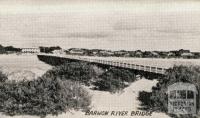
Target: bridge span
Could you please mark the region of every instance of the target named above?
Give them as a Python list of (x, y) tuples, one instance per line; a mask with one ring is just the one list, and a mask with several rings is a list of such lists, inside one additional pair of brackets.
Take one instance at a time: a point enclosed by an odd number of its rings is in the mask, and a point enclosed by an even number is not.
[(194, 65), (200, 65), (200, 60), (198, 59), (167, 59), (149, 58), (135, 58), (117, 57), (105, 57), (87, 56), (68, 55), (46, 54), (38, 54), (38, 56), (47, 56), (54, 57), (71, 60), (82, 61), (100, 64), (113, 66), (118, 67), (131, 69), (135, 70), (139, 70), (143, 71), (148, 72), (159, 74), (165, 74), (166, 70), (175, 65), (183, 65), (187, 66)]

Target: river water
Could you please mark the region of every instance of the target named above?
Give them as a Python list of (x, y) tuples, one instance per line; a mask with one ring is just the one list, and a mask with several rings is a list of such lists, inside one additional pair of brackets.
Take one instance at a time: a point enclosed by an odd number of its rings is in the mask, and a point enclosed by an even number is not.
[(43, 74), (49, 69), (51, 69), (51, 66), (42, 62), (38, 60), (37, 55), (17, 55), (14, 54), (10, 55), (0, 55), (0, 71), (1, 71), (8, 76), (9, 79), (14, 80), (12, 79), (17, 80), (28, 79), (28, 80), (37, 78), (37, 77), (42, 75)]

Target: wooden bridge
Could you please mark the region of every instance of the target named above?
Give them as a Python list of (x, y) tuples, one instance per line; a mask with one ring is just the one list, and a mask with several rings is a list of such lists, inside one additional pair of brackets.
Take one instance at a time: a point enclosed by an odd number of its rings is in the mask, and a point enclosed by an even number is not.
[(86, 56), (68, 55), (64, 55), (46, 54), (40, 54), (38, 55), (54, 57), (71, 60), (85, 61), (86, 62), (94, 63), (108, 65), (117, 67), (126, 68), (148, 72), (160, 74), (165, 74), (166, 70), (175, 65), (200, 65), (200, 60), (196, 59), (166, 59), (140, 58), (134, 58), (116, 57), (104, 57)]

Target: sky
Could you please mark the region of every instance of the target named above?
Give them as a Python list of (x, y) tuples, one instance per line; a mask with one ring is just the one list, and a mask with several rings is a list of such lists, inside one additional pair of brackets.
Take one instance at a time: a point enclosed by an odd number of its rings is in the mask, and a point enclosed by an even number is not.
[(189, 49), (192, 51), (200, 51), (200, 1), (196, 0), (0, 0), (0, 44), (5, 45), (12, 45), (18, 47), (58, 46), (60, 46), (65, 49), (72, 48), (88, 48), (118, 50), (164, 50)]

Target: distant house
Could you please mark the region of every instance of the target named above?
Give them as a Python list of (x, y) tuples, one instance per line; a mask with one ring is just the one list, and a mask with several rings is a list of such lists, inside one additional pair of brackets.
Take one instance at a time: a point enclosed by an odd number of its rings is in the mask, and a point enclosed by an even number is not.
[(98, 51), (93, 51), (92, 53), (93, 55), (97, 55), (98, 53)]
[(171, 57), (175, 57), (177, 55), (175, 53), (171, 52), (170, 52), (166, 55), (170, 58)]
[(121, 55), (123, 55), (127, 53), (128, 52), (122, 51), (114, 51), (114, 54)]
[(187, 50), (182, 49), (178, 50), (170, 51), (170, 53), (174, 53), (176, 57), (182, 57), (180, 56), (184, 53), (190, 53), (190, 50)]
[(58, 49), (51, 52), (54, 54), (65, 54), (65, 51), (62, 49)]
[(157, 52), (153, 51), (151, 53), (153, 58), (154, 57), (159, 57), (159, 54)]
[(21, 52), (24, 53), (40, 53), (40, 49), (38, 48), (21, 48)]
[(174, 57), (177, 57), (175, 58), (180, 57), (181, 57), (182, 51), (174, 50), (175, 51), (171, 51), (169, 52), (174, 54)]
[(150, 57), (151, 56), (151, 52), (149, 51), (144, 51), (143, 53), (143, 57)]
[(82, 49), (76, 48), (71, 48), (73, 49), (69, 49), (69, 53), (71, 54), (78, 55), (82, 55), (86, 52)]
[(169, 53), (170, 52), (161, 51), (159, 53), (158, 51), (159, 57), (163, 58), (167, 58)]
[(135, 51), (129, 51), (129, 57), (135, 57)]
[(193, 58), (194, 56), (194, 54), (190, 53), (182, 53), (181, 56), (183, 58)]
[(136, 52), (135, 50), (135, 56), (138, 57), (142, 57), (143, 56), (143, 52), (141, 50), (137, 50)]
[(188, 50), (180, 49), (179, 52), (181, 54), (186, 53), (190, 53), (190, 50)]
[(103, 50), (99, 52), (100, 56), (113, 56), (114, 54), (114, 52), (106, 50)]
[(114, 51), (114, 55), (120, 57), (126, 57), (130, 56), (129, 52), (124, 50), (119, 50), (121, 51)]
[(197, 58), (195, 59), (200, 58), (200, 52), (193, 52), (194, 56), (194, 58)]
[(159, 57), (159, 54), (157, 52), (153, 51), (146, 51), (142, 53), (142, 57), (147, 58)]
[(124, 57), (130, 57), (130, 53), (128, 51), (125, 55), (124, 53)]
[(62, 48), (58, 46), (45, 47), (41, 46), (38, 48), (40, 48), (40, 52), (45, 53), (53, 53), (54, 50), (61, 50)]
[(98, 56), (98, 55), (101, 50), (99, 49), (92, 49), (88, 52), (90, 52), (90, 55), (94, 56)]

